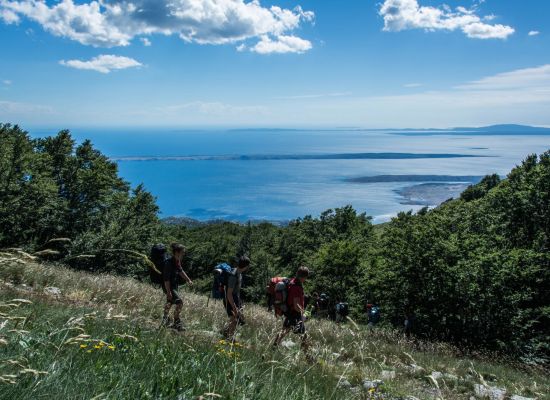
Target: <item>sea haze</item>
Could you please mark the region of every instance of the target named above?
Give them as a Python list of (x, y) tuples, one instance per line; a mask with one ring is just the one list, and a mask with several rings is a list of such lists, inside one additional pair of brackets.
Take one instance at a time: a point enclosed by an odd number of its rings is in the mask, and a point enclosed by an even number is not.
[[(284, 221), (310, 214), (317, 215), (326, 209), (352, 204), (357, 210), (373, 216), (376, 223), (386, 221), (400, 211), (436, 205), (450, 197), (456, 197), (468, 185), (477, 182), (486, 174), (505, 175), (530, 153), (540, 153), (550, 148), (550, 136), (529, 133), (512, 135), (507, 131), (500, 135), (493, 130), (486, 136), (477, 131), (469, 135), (462, 128), (459, 134), (448, 131), (435, 135), (429, 131), (398, 135), (396, 131), (331, 130), (166, 130), (144, 129), (90, 129), (76, 128), (71, 131), (78, 142), (90, 138), (98, 149), (118, 163), (120, 174), (133, 185), (143, 183), (157, 198), (162, 217), (185, 216), (201, 220), (224, 219), (239, 221), (256, 220)], [(56, 132), (39, 129), (30, 132), (35, 136), (44, 136)]]

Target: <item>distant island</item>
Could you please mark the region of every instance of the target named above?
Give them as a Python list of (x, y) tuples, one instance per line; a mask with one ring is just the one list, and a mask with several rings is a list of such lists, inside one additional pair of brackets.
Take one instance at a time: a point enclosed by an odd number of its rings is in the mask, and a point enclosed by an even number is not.
[(425, 159), (444, 158), (487, 157), (489, 156), (470, 154), (420, 153), (336, 153), (334, 154), (266, 154), (244, 155), (204, 155), (160, 156), (134, 156), (110, 157), (111, 161), (223, 161), (253, 161), (276, 160), (343, 160), (366, 159)]
[(442, 175), (379, 175), (375, 176), (369, 176), (346, 178), (345, 181), (351, 183), (365, 184), (397, 182), (410, 183), (420, 183), (393, 190), (401, 197), (400, 204), (409, 205), (432, 206), (436, 206), (451, 198), (457, 198), (468, 186), (480, 182), (483, 176), (464, 176)]
[(377, 175), (375, 176), (369, 176), (346, 178), (345, 181), (351, 183), (375, 183), (398, 182), (445, 182), (449, 183), (458, 182), (477, 183), (484, 177), (480, 176), (464, 176), (442, 175)]
[(525, 125), (511, 124), (500, 124), (498, 125), (494, 125), (482, 127), (458, 127), (446, 129), (436, 129), (432, 128), (424, 129), (381, 129), (380, 131), (390, 132), (391, 134), (413, 136), (432, 135), (469, 135), (480, 136), (503, 135), (550, 135), (550, 128), (544, 127), (537, 127)]
[(540, 127), (517, 124), (496, 124), (482, 127), (463, 127), (441, 128), (373, 128), (351, 127), (319, 128), (257, 128), (247, 128), (229, 129), (228, 132), (299, 132), (310, 131), (327, 132), (350, 131), (383, 132), (393, 134), (416, 135), (423, 135), (427, 134), (434, 135), (462, 134), (475, 135), (550, 135), (550, 127)]

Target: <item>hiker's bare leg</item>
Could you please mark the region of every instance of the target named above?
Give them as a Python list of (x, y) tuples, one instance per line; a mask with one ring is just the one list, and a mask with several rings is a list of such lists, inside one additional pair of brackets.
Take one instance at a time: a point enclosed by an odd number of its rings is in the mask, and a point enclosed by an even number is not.
[(231, 316), (227, 329), (227, 337), (232, 340), (234, 339), (234, 336), (236, 328), (238, 321), (238, 319), (235, 315)]
[(177, 303), (174, 312), (174, 321), (178, 321), (180, 319), (180, 315), (182, 310), (183, 304), (181, 303), (178, 304)]
[(304, 353), (308, 354), (309, 350), (309, 338), (306, 332), (302, 335), (301, 336), (301, 348), (304, 352)]
[(164, 316), (167, 317), (171, 308), (172, 305), (171, 302), (167, 302), (164, 307)]

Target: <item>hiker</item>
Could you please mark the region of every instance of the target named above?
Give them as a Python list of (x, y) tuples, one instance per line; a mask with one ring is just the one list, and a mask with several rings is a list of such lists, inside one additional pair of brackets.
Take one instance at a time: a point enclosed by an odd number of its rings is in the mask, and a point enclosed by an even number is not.
[(163, 326), (170, 326), (170, 321), (169, 313), (172, 305), (175, 305), (173, 325), (172, 323), (171, 327), (181, 332), (184, 328), (180, 318), (180, 314), (183, 306), (183, 301), (182, 297), (178, 291), (180, 277), (190, 285), (194, 284), (182, 268), (182, 259), (185, 252), (185, 248), (182, 244), (173, 243), (171, 246), (172, 256), (167, 259), (164, 264), (162, 277), (163, 279), (162, 289), (166, 295), (166, 303), (164, 307), (164, 311), (162, 323)]
[(285, 318), (282, 329), (277, 335), (273, 344), (275, 347), (280, 345), (283, 339), (289, 332), (292, 328), (292, 332), (301, 336), (301, 348), (307, 353), (308, 347), (306, 330), (304, 322), (305, 321), (304, 310), (304, 292), (303, 285), (309, 275), (309, 269), (303, 265), (297, 271), (295, 278), (289, 281), (288, 286), (288, 292), (286, 302), (287, 306), (287, 310), (285, 313)]
[(231, 272), (226, 272), (227, 276), (224, 282), (224, 294), (223, 303), (230, 321), (224, 330), (225, 336), (233, 341), (237, 324), (244, 324), (244, 319), (242, 315), (242, 304), (240, 296), (240, 291), (242, 283), (242, 274), (247, 271), (250, 265), (250, 259), (245, 256), (238, 257), (237, 267), (232, 269)]
[(335, 308), (336, 316), (336, 323), (341, 323), (346, 321), (347, 317), (349, 314), (349, 308), (348, 303), (340, 301), (336, 304)]
[(320, 318), (327, 318), (329, 315), (329, 305), (330, 299), (328, 295), (324, 293), (321, 293), (317, 298), (315, 304), (315, 309), (314, 313), (315, 317)]
[(381, 315), (381, 311), (379, 307), (376, 302), (371, 304), (367, 304), (367, 315), (368, 321), (367, 326), (372, 328), (373, 327), (380, 321)]
[(405, 316), (404, 325), (404, 333), (407, 338), (411, 338), (410, 337), (413, 332), (416, 319), (416, 317), (415, 313), (413, 309), (410, 305), (405, 306), (404, 318)]

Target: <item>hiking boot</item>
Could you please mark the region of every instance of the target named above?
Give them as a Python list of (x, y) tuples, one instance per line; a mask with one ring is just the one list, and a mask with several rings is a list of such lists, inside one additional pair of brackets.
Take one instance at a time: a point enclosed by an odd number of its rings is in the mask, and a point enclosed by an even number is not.
[(181, 321), (181, 320), (177, 319), (179, 320), (175, 320), (173, 325), (170, 327), (179, 332), (181, 332), (185, 330), (185, 329)]

